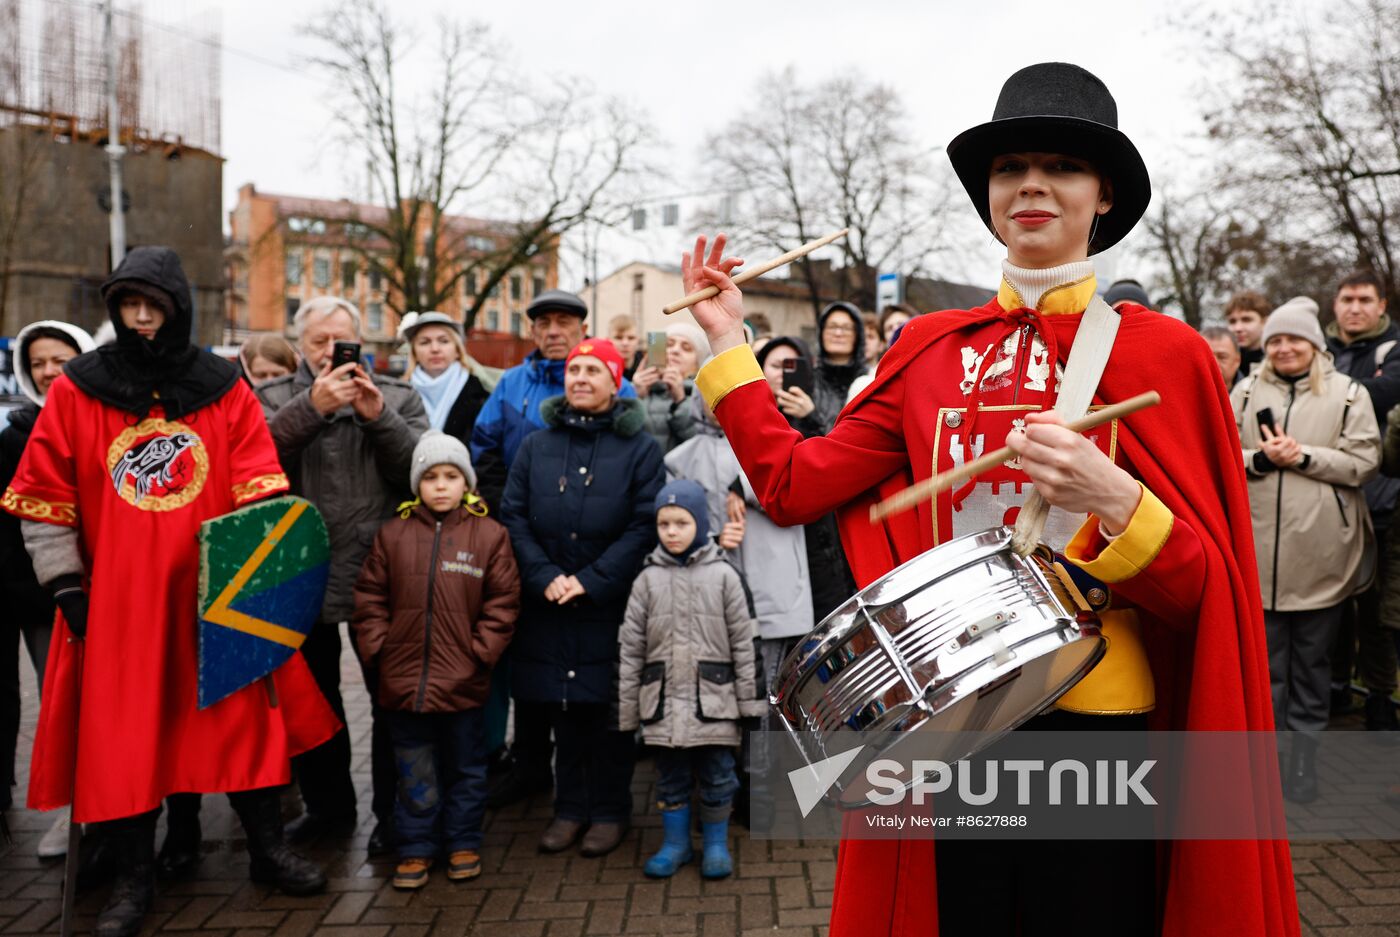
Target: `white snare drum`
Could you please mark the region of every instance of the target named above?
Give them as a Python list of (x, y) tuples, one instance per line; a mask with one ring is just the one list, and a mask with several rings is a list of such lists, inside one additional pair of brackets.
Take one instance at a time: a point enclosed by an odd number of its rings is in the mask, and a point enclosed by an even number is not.
[[(780, 667), (770, 701), (809, 763), (818, 763), (846, 746), (830, 746), (836, 732), (920, 732), (918, 756), (953, 763), (1044, 710), (1094, 667), (1106, 649), (1095, 614), (1079, 607), (1052, 568), (1048, 549), (1023, 559), (1010, 549), (1012, 530), (1003, 526), (956, 539), (917, 556), (866, 587), (833, 612), (796, 646)], [(844, 806), (863, 806), (864, 802), (838, 782)], [(967, 737), (941, 733), (987, 733), (974, 748)], [(879, 754), (893, 758), (895, 744)]]

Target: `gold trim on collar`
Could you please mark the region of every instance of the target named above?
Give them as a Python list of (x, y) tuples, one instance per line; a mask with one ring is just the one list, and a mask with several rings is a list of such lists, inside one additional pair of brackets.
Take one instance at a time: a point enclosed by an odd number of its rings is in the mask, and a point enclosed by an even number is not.
[[(1096, 275), (1090, 274), (1084, 278), (1046, 290), (1037, 304), (1037, 311), (1049, 315), (1074, 314), (1083, 313), (1096, 291)], [(1010, 311), (1024, 307), (1024, 301), (1010, 281), (1004, 275), (998, 290), (997, 300), (1004, 310)]]

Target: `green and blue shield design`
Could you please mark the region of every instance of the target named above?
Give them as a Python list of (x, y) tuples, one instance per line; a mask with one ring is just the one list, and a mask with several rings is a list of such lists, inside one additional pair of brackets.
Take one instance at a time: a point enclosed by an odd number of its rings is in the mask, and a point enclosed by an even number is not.
[(274, 671), (299, 648), (319, 616), (329, 572), (329, 541), (324, 521), (311, 503), (299, 497), (285, 497), (257, 503), (202, 523), (200, 532), (198, 705), (201, 710)]

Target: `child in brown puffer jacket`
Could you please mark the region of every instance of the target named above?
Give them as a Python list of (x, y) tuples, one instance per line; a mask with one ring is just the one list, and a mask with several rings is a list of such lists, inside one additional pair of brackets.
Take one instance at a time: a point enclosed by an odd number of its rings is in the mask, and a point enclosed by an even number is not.
[(412, 454), (411, 482), (418, 497), (379, 530), (356, 584), (353, 627), (357, 648), (367, 668), (378, 672), (378, 701), (389, 723), (399, 777), (394, 819), (399, 861), (392, 884), (401, 889), (422, 888), (439, 851), (449, 854), (448, 878), (459, 882), (479, 875), (487, 764), (482, 715), (493, 668), (512, 638), (520, 605), (520, 578), (505, 527), (485, 516), (484, 503), (471, 492), (477, 482), (466, 447), (458, 439), (430, 429)]

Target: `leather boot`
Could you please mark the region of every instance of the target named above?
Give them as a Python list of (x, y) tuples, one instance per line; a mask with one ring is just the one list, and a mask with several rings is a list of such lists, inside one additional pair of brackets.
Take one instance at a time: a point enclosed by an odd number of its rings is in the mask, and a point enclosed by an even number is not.
[(546, 853), (557, 853), (567, 849), (575, 843), (584, 829), (585, 824), (580, 821), (565, 819), (556, 817), (550, 823), (542, 834), (538, 844), (539, 851)]
[(154, 834), (158, 812), (153, 812), (102, 824), (108, 843), (120, 860), (108, 901), (99, 914), (94, 929), (96, 937), (133, 937), (141, 930), (145, 916), (154, 898)]
[(255, 882), (273, 884), (288, 895), (308, 895), (322, 892), (326, 886), (326, 876), (317, 864), (292, 851), (284, 840), (277, 789), (265, 788), (230, 794), (229, 799), (245, 830), (250, 860), (250, 879)]
[(591, 824), (581, 840), (579, 851), (581, 855), (594, 858), (604, 856), (618, 847), (625, 837), (630, 824), (625, 822), (595, 822)]
[(201, 859), (202, 830), (199, 817), (201, 802), (201, 794), (172, 794), (166, 799), (167, 817), (167, 832), (157, 858), (157, 870), (162, 876), (174, 878), (191, 874)]
[(1287, 798), (1297, 803), (1305, 804), (1313, 802), (1318, 797), (1318, 786), (1316, 774), (1316, 753), (1319, 740), (1295, 732), (1289, 763), (1288, 776), (1285, 784), (1284, 793)]

